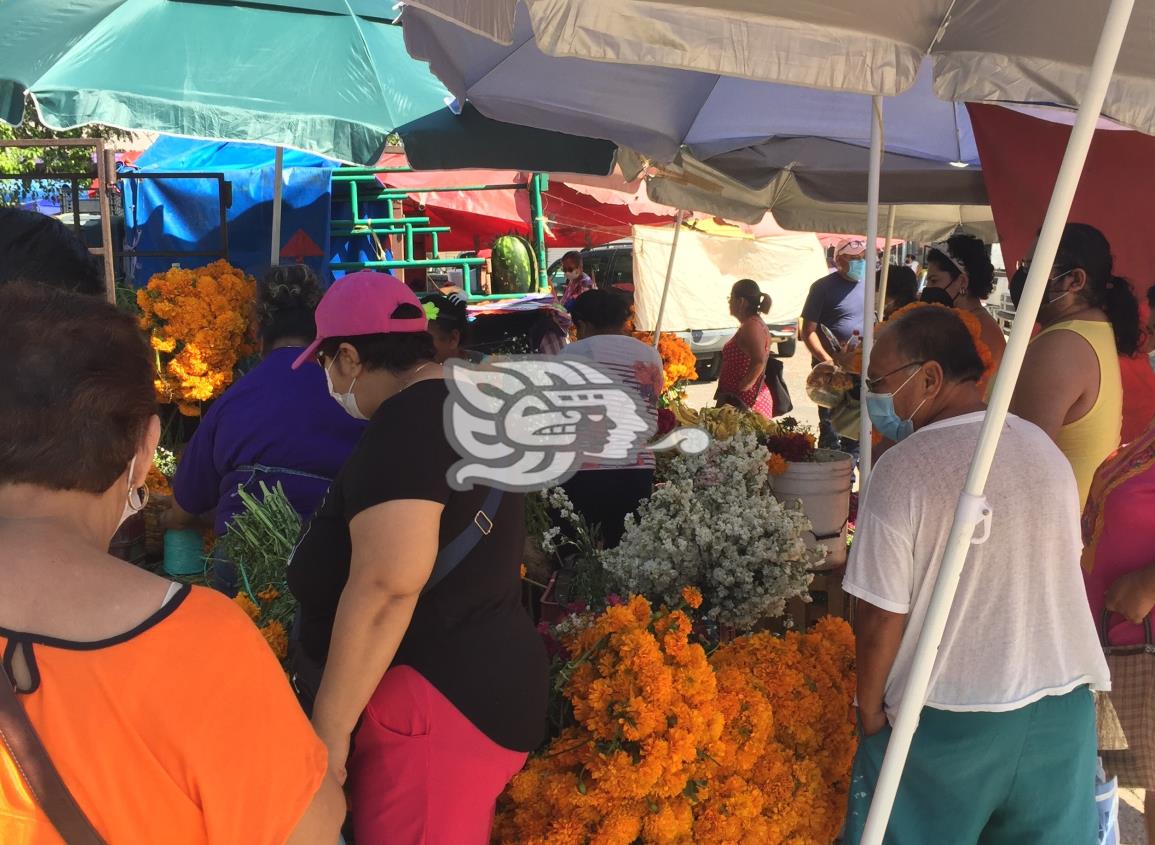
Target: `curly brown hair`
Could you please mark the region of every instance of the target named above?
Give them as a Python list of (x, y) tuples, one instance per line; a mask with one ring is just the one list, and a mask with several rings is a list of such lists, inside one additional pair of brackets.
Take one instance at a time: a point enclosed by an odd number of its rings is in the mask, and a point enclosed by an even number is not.
[(310, 341), (316, 336), (315, 310), (322, 297), (321, 286), (315, 273), (305, 264), (282, 265), (271, 268), (258, 283), (257, 290), (256, 315), (262, 340), (266, 347), (284, 339), (302, 339)]

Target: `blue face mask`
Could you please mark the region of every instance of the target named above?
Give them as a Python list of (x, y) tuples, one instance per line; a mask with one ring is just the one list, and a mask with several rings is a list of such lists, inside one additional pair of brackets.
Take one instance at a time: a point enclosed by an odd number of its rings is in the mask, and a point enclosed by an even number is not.
[(856, 282), (862, 282), (865, 277), (865, 273), (866, 263), (865, 259), (853, 259), (848, 262), (847, 275)]
[(913, 415), (925, 404), (925, 399), (916, 407), (909, 418), (901, 419), (894, 407), (894, 396), (919, 373), (917, 369), (894, 392), (887, 394), (880, 394), (864, 389), (862, 395), (871, 421), (876, 430), (885, 437), (897, 443), (905, 439), (914, 433)]

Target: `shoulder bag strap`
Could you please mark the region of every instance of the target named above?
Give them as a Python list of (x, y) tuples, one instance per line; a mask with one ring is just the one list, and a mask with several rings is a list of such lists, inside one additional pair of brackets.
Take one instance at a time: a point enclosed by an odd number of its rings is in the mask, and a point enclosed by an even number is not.
[(502, 490), (491, 487), (481, 508), (468, 526), (438, 553), (431, 575), (422, 593), (428, 593), (450, 574), (472, 551), (482, 539), (492, 531), (499, 507), (504, 494)]
[(0, 739), (13, 759), (31, 793), (54, 827), (67, 845), (106, 845), (78, 805), (57, 771), (19, 700), (5, 671), (0, 666)]

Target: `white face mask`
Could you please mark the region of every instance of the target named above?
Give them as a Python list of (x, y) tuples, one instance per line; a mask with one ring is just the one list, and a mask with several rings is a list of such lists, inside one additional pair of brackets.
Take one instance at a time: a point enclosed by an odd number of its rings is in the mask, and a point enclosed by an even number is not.
[(565, 271), (565, 278), (569, 281), (575, 281), (579, 279), (582, 274), (582, 270), (574, 270), (570, 271)]
[(144, 509), (148, 501), (148, 487), (137, 488), (133, 487), (133, 479), (136, 459), (135, 455), (130, 463), (128, 474), (128, 490), (122, 514), (117, 526), (118, 530), (132, 516)]
[(336, 361), (335, 357), (325, 369), (325, 373), (329, 394), (346, 412), (350, 416), (355, 419), (362, 420), (369, 419), (361, 411), (357, 403), (353, 390), (356, 381), (355, 377), (351, 383), (348, 391), (344, 393), (337, 393), (334, 388), (330, 373), (330, 368)]

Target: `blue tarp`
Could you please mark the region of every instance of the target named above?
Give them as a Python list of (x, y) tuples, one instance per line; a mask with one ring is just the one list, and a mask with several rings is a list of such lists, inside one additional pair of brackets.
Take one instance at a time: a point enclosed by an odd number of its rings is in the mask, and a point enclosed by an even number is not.
[[(230, 186), (231, 204), (227, 210), (228, 261), (255, 276), (265, 272), (270, 262), (274, 160), (275, 148), (255, 144), (197, 141), (163, 136), (138, 158), (132, 170), (144, 173), (223, 174)], [(138, 251), (219, 252), (221, 240), (217, 179), (207, 176), (203, 178), (127, 179), (120, 183), (125, 195), (126, 248)], [(282, 206), (282, 263), (304, 260), (328, 282), (329, 233), (331, 194), (331, 170), (338, 164), (317, 156), (286, 149), (284, 155), (284, 182)], [(129, 272), (132, 283), (141, 287), (154, 274), (178, 263), (185, 267), (203, 266), (220, 256), (185, 257), (173, 256), (134, 259)]]

